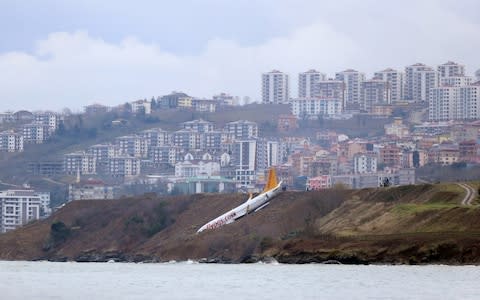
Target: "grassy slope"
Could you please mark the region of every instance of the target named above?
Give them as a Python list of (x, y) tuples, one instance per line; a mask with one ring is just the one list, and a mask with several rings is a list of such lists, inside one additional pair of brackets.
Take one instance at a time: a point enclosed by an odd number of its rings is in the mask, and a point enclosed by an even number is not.
[[(287, 192), (280, 195), (266, 208), (220, 229), (196, 235), (196, 230), (207, 221), (244, 201), (244, 195), (197, 195), (177, 197), (157, 197), (152, 196), (110, 201), (79, 201), (71, 203), (48, 219), (0, 236), (0, 259), (11, 259), (65, 258), (81, 260), (103, 260), (109, 257), (131, 260), (142, 260), (148, 258), (163, 260), (178, 260), (208, 258), (226, 261), (247, 261), (252, 256), (273, 256), (284, 262), (305, 262), (335, 259), (344, 262), (395, 262), (406, 263), (429, 262), (456, 263), (480, 263), (480, 252), (480, 207), (465, 207), (458, 204), (464, 192), (452, 184), (409, 186), (396, 188), (313, 192)], [(42, 250), (50, 238), (50, 225), (55, 221), (63, 221), (72, 231), (66, 242), (54, 246), (47, 251)], [(156, 220), (155, 209), (160, 202), (167, 203), (168, 220), (166, 228), (153, 235), (148, 233)]]

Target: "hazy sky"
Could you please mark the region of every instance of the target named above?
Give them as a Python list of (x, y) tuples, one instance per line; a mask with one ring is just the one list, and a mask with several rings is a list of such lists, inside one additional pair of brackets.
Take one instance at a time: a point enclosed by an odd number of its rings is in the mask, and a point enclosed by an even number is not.
[(207, 97), (220, 92), (260, 99), (260, 73), (276, 69), (290, 73), (291, 95), (296, 96), (297, 73), (314, 68), (333, 76), (335, 72), (350, 68), (366, 72), (368, 78), (375, 71), (390, 67), (401, 69), (410, 64), (421, 62), (434, 66), (452, 60), (465, 64), (469, 74), (480, 68), (480, 0), (420, 0), (414, 1), (354, 0), (336, 1), (268, 0), (246, 1), (238, 0), (143, 1), (93, 0), (50, 0), (36, 1), (0, 0), (0, 111), (24, 109), (47, 109), (60, 110), (66, 106), (78, 111), (85, 105), (97, 102), (110, 106), (138, 99), (167, 94), (174, 90), (183, 91), (193, 96)]

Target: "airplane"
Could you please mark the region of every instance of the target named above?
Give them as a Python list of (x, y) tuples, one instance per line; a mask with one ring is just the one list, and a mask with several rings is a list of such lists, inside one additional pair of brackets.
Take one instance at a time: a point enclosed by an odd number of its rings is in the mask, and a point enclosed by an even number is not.
[(279, 194), (282, 190), (282, 181), (278, 182), (277, 181), (276, 173), (274, 168), (271, 168), (268, 175), (268, 179), (266, 184), (262, 192), (258, 195), (254, 197), (250, 194), (250, 196), (247, 201), (231, 210), (212, 220), (201, 227), (197, 232), (199, 233), (205, 230), (215, 229), (224, 225), (229, 224), (242, 217), (252, 212), (255, 212), (263, 208), (268, 205), (270, 200)]

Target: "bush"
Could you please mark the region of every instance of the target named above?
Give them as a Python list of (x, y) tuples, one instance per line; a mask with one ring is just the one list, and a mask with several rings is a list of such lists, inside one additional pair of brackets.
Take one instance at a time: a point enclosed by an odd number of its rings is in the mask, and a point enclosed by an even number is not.
[(161, 231), (171, 224), (173, 221), (165, 207), (165, 203), (164, 202), (160, 202), (159, 204), (155, 206), (153, 210), (153, 214), (150, 219), (147, 226), (145, 226), (145, 230), (146, 234), (150, 237)]

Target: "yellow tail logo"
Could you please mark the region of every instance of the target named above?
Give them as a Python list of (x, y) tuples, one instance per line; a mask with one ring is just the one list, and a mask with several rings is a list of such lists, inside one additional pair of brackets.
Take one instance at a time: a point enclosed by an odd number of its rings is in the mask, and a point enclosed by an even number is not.
[(276, 172), (274, 168), (271, 168), (269, 172), (267, 182), (264, 188), (263, 192), (265, 192), (274, 188), (278, 185), (277, 179)]

